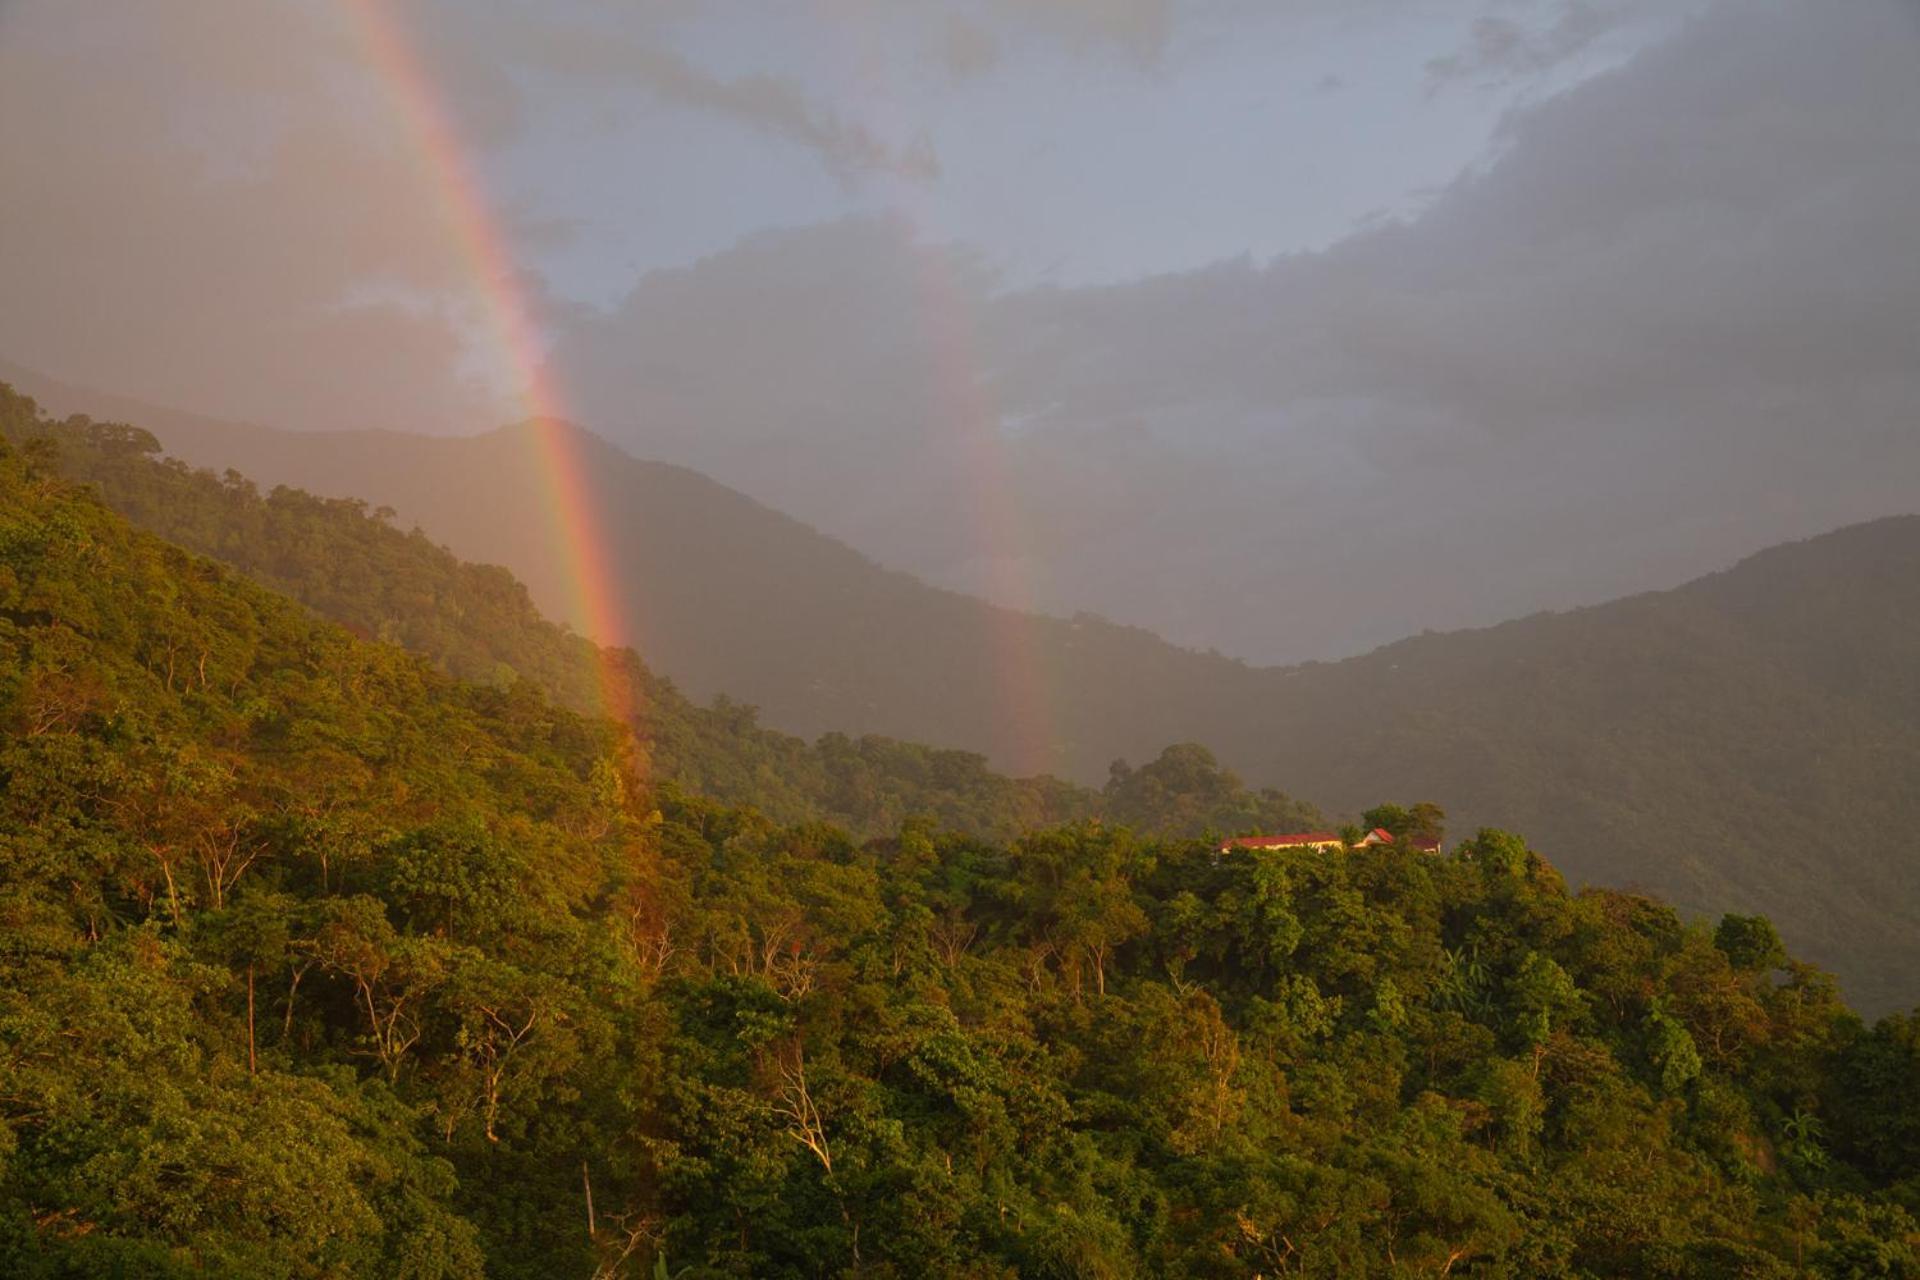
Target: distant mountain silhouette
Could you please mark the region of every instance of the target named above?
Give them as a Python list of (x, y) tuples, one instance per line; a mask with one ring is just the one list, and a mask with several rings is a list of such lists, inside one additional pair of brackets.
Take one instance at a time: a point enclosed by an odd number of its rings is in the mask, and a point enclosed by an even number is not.
[[(1114, 758), (1147, 759), (1171, 742), (1202, 741), (1242, 775), (1347, 814), (1383, 798), (1432, 798), (1451, 810), (1456, 831), (1485, 823), (1524, 829), (1571, 874), (1591, 881), (1645, 886), (1697, 909), (1764, 911), (1802, 952), (1842, 973), (1852, 998), (1869, 1009), (1920, 999), (1920, 673), (1920, 517), (1893, 517), (1771, 550), (1677, 589), (1465, 632), (1421, 635), (1347, 661), (1268, 669), (1178, 648), (1147, 632), (1100, 620), (1024, 616), (918, 582), (688, 469), (640, 460), (572, 427), (585, 457), (636, 643), (650, 663), (700, 699), (722, 693), (760, 706), (766, 724), (798, 733), (869, 732), (983, 751), (1003, 767), (1099, 781)], [(187, 461), (391, 507), (463, 556), (509, 566), (548, 612), (567, 618), (573, 597), (529, 427), (449, 439), (370, 431), (296, 435), (154, 410), (25, 377), (20, 386), (56, 410), (135, 418)]]
[[(630, 635), (648, 662), (698, 699), (723, 694), (760, 706), (766, 722), (795, 733), (870, 732), (966, 746), (1019, 773), (1043, 771), (1101, 781), (1115, 755), (1139, 756), (1216, 726), (1252, 673), (1244, 664), (1179, 649), (1145, 631), (1086, 617), (1071, 620), (1023, 615), (886, 570), (858, 552), (687, 468), (639, 460), (579, 428), (568, 428), (586, 461), (611, 566), (620, 580)], [(568, 558), (556, 535), (550, 493), (530, 423), (467, 437), (428, 437), (389, 432), (292, 433), (170, 412), (24, 377), (15, 384), (52, 411), (124, 419), (152, 429), (170, 453), (202, 467), (237, 470), (263, 486), (290, 484), (324, 496), (352, 496), (393, 509), (465, 558), (504, 565), (523, 580), (544, 612), (580, 627)], [(848, 476), (848, 484), (884, 483), (884, 477)]]
[(1841, 972), (1858, 1002), (1878, 1008), (1920, 999), (1920, 523), (1905, 515), (1774, 548), (1680, 588), (1479, 630), (1413, 638), (1350, 661), (1263, 673), (1248, 716), (1207, 739), (1254, 779), (1283, 776), (1296, 792), (1339, 810), (1381, 793), (1431, 795), (1472, 823), (1496, 821), (1529, 832), (1587, 881), (1645, 885), (1691, 906), (1765, 911)]

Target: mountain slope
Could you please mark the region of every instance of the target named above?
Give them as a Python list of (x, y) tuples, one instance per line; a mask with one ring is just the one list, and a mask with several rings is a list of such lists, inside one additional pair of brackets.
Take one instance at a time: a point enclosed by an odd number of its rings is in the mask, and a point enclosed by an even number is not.
[[(770, 724), (807, 737), (827, 732), (873, 733), (981, 750), (1005, 769), (1100, 781), (1116, 754), (1140, 758), (1171, 742), (1197, 740), (1231, 705), (1249, 669), (1228, 659), (1191, 654), (1142, 631), (1091, 618), (1068, 620), (1021, 615), (890, 572), (847, 547), (688, 469), (636, 459), (588, 433), (565, 427), (585, 465), (602, 526), (605, 559), (621, 585), (627, 630), (649, 662), (700, 701), (722, 693), (760, 708)], [(168, 412), (132, 420), (157, 432), (168, 452), (198, 466), (235, 469), (267, 488), (280, 484), (389, 507), (464, 558), (503, 565), (524, 581), (544, 613), (579, 626), (566, 549), (558, 545), (539, 444), (527, 424), (470, 437), (431, 438), (388, 432), (288, 433)], [(34, 378), (20, 385), (57, 412), (113, 417), (136, 405)]]
[[(406, 534), (357, 500), (324, 499), (283, 487), (266, 494), (234, 472), (219, 476), (154, 456), (159, 446), (143, 429), (77, 418), (55, 423), (0, 382), (0, 436), (37, 449), (49, 445), (62, 475), (94, 485), (109, 504), (141, 527), (224, 563), (367, 637), (390, 641), (426, 656), (454, 677), (505, 689), (524, 679), (572, 710), (605, 715), (601, 652), (593, 643), (540, 616), (523, 585), (498, 566), (466, 564), (416, 531)], [(826, 734), (813, 743), (758, 725), (754, 708), (723, 698), (699, 707), (627, 649), (609, 653), (631, 702), (616, 711), (641, 737), (651, 774), (713, 799), (752, 805), (775, 822), (836, 822), (859, 836), (894, 835), (908, 817), (930, 818), (943, 826), (1000, 838), (1050, 823), (1097, 816), (1119, 817), (1139, 831), (1176, 835), (1325, 825), (1314, 809), (1269, 789), (1250, 792), (1199, 748), (1182, 746), (1096, 790), (1047, 776), (1012, 778), (993, 772), (980, 754), (867, 735)]]
[[(592, 437), (581, 438), (648, 661), (702, 698), (722, 691), (760, 707), (769, 725), (808, 734), (840, 730), (946, 743), (982, 752), (1000, 764), (1096, 780), (1115, 756), (1148, 757), (1170, 742), (1205, 741), (1231, 769), (1349, 814), (1385, 795), (1444, 799), (1460, 826), (1513, 821), (1541, 833), (1579, 880), (1645, 884), (1696, 910), (1735, 905), (1773, 915), (1800, 949), (1841, 973), (1853, 998), (1874, 1009), (1920, 998), (1920, 874), (1908, 833), (1920, 829), (1920, 720), (1912, 674), (1920, 668), (1920, 518), (1892, 518), (1773, 551), (1679, 589), (1471, 632), (1421, 636), (1348, 661), (1269, 670), (1178, 649), (1144, 632), (1096, 620), (1023, 617), (917, 583), (687, 470), (636, 461)], [(370, 432), (306, 437), (186, 419), (166, 439), (189, 459), (392, 506), (464, 555), (506, 564), (549, 606), (566, 595), (525, 428), (444, 441)]]
[(749, 812), (648, 788), (623, 731), (548, 705), (529, 687), (462, 684), (145, 532), (46, 470), (43, 449), (0, 443), (0, 1275), (28, 1277), (397, 1278), (984, 1276), (1511, 1275), (1852, 1278), (1920, 1269), (1915, 1021), (1863, 1026), (1760, 920), (1690, 927), (1657, 900), (1568, 888), (1518, 836), (1491, 831), (1445, 857), (1390, 847), (1252, 855), (1082, 822), (999, 844), (918, 828), (862, 846), (818, 823), (780, 830)]
[(1469, 633), (1415, 638), (1348, 662), (1268, 676), (1261, 703), (1270, 723), (1294, 729), (1261, 739), (1216, 737), (1225, 758), (1259, 778), (1275, 771), (1331, 807), (1353, 806), (1387, 782), (1396, 793), (1447, 796), (1457, 818), (1520, 822), (1567, 851), (1568, 868), (1583, 878), (1653, 886), (1691, 906), (1717, 902), (1775, 915), (1806, 950), (1841, 968), (1856, 999), (1875, 1007), (1913, 1002), (1920, 959), (1920, 785), (1920, 518), (1883, 520), (1759, 554), (1726, 572), (1668, 591)]

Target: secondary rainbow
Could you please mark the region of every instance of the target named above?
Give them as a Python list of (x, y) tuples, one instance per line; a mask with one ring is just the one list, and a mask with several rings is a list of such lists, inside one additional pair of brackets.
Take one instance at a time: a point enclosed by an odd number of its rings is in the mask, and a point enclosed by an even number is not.
[[(894, 179), (890, 194), (895, 213), (885, 219), (910, 270), (915, 299), (915, 326), (930, 368), (927, 411), (939, 445), (951, 459), (970, 544), (983, 570), (983, 586), (993, 605), (986, 615), (984, 640), (997, 694), (998, 763), (1016, 773), (1057, 772), (1066, 764), (1054, 664), (1068, 657), (1047, 646), (1048, 635), (1060, 641), (1060, 628), (1036, 615), (1041, 596), (1036, 582), (1028, 527), (1015, 478), (1016, 467), (980, 353), (972, 286), (964, 279), (924, 184), (915, 177)], [(877, 137), (897, 136), (898, 96), (892, 85), (900, 64), (864, 42), (862, 30), (827, 0), (814, 0), (807, 10), (848, 56), (841, 73), (864, 90), (853, 98)]]
[(913, 264), (922, 334), (933, 365), (930, 407), (937, 426), (952, 442), (972, 543), (984, 560), (991, 603), (987, 618), (988, 640), (1000, 690), (1004, 761), (1013, 772), (1025, 774), (1058, 771), (1060, 736), (1041, 638), (1045, 624), (1036, 617), (1037, 594), (1026, 554), (1025, 527), (997, 409), (985, 389), (974, 336), (974, 319), (948, 247), (919, 240), (915, 225), (897, 222), (903, 255)]
[(526, 411), (571, 599), (572, 614), (602, 647), (599, 672), (601, 700), (606, 713), (625, 719), (636, 711), (623, 669), (609, 650), (632, 641), (618, 581), (606, 554), (607, 544), (581, 447), (582, 434), (567, 425), (564, 401), (549, 372), (531, 302), (522, 289), (507, 241), (491, 212), (487, 195), (452, 127), (434, 83), (416, 55), (404, 25), (384, 0), (342, 0), (365, 56), (429, 172), (442, 217), (482, 303), (491, 338)]
[[(343, 0), (366, 56), (430, 172), (443, 217), (485, 305), (486, 317), (507, 373), (523, 395), (578, 620), (603, 647), (632, 643), (630, 627), (576, 432), (566, 427), (564, 402), (549, 373), (530, 301), (518, 283), (512, 258), (481, 184), (402, 23), (385, 0)], [(1003, 604), (990, 615), (988, 642), (1001, 687), (1003, 746), (1013, 767), (1023, 771), (1055, 767), (1059, 736), (1035, 620), (1026, 615), (1036, 596), (1025, 563), (1011, 468), (996, 413), (983, 388), (969, 307), (945, 248), (914, 233), (931, 221), (923, 207), (910, 224), (900, 223), (904, 251), (915, 264), (920, 330), (933, 361), (932, 412), (955, 449), (974, 539), (993, 578), (990, 591)], [(602, 699), (609, 714), (628, 719), (635, 710), (623, 667), (602, 651)]]

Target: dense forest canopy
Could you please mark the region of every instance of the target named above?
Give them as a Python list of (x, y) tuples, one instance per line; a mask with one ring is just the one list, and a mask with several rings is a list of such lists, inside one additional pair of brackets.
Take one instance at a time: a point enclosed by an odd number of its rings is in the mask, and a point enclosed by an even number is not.
[[(451, 642), (433, 660), (350, 632), (238, 573), (144, 532), (58, 473), (60, 446), (31, 440), (0, 453), (0, 1271), (16, 1276), (1351, 1276), (1909, 1276), (1920, 1264), (1920, 1019), (1863, 1024), (1761, 918), (1733, 913), (1709, 928), (1640, 893), (1570, 890), (1520, 836), (1486, 829), (1436, 857), (1410, 843), (1438, 814), (1414, 805), (1376, 811), (1410, 838), (1348, 852), (1221, 853), (1213, 840), (1137, 834), (1123, 823), (1220, 782), (1191, 750), (1113, 777), (1108, 814), (988, 837), (915, 816), (870, 839), (814, 818), (788, 822), (647, 771), (649, 743), (549, 699), (535, 678), (457, 679)], [(192, 518), (302, 504), (226, 481)], [(1214, 821), (1201, 801), (1176, 824)]]
[[(1905, 857), (1888, 855), (1920, 822), (1920, 515), (1884, 519), (1760, 553), (1733, 569), (1673, 589), (1474, 631), (1422, 635), (1346, 661), (1267, 669), (1181, 649), (1147, 632), (1099, 620), (1014, 614), (883, 569), (847, 547), (694, 472), (637, 459), (582, 431), (567, 442), (590, 470), (610, 565), (627, 585), (649, 664), (704, 700), (721, 692), (759, 707), (767, 725), (808, 735), (872, 733), (977, 751), (1001, 766), (1029, 767), (997, 653), (1021, 652), (1046, 695), (1055, 748), (1036, 766), (1088, 787), (1104, 784), (1113, 758), (1150, 759), (1170, 742), (1202, 741), (1253, 787), (1276, 786), (1348, 815), (1386, 795), (1441, 798), (1464, 825), (1515, 824), (1543, 841), (1575, 883), (1640, 884), (1691, 911), (1769, 914), (1797, 951), (1838, 972), (1850, 999), (1878, 1013), (1920, 999), (1920, 888)], [(507, 565), (550, 610), (568, 598), (538, 485), (528, 485), (529, 428), (431, 440), (389, 432), (289, 433), (168, 418), (161, 437), (170, 451), (260, 480), (389, 504), (462, 556)], [(1001, 833), (1073, 813), (1031, 792), (1002, 805)], [(924, 795), (876, 822), (875, 830), (926, 804)], [(746, 797), (768, 780), (749, 774), (731, 794)], [(864, 825), (855, 801), (835, 800), (847, 822)], [(220, 557), (223, 552), (156, 525), (165, 535)], [(118, 505), (120, 485), (102, 475), (102, 489)]]

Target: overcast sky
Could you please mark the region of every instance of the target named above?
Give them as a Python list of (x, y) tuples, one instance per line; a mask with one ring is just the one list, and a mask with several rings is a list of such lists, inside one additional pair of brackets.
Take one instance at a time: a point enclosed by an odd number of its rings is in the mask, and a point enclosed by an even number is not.
[(1339, 655), (1425, 627), (1468, 625), (1674, 582), (1774, 541), (1920, 505), (1920, 13), (1914, 0), (1700, 3), (1641, 0), (1013, 0), (482, 4), (193, 0), (171, 5), (0, 0), (0, 357), (68, 380), (197, 411), (285, 426), (478, 431), (521, 413), (431, 166), (369, 53), (364, 11), (379, 10), (406, 32), (497, 219), (573, 416), (637, 453), (695, 466), (923, 577), (1055, 611), (1088, 609), (1257, 660)]

